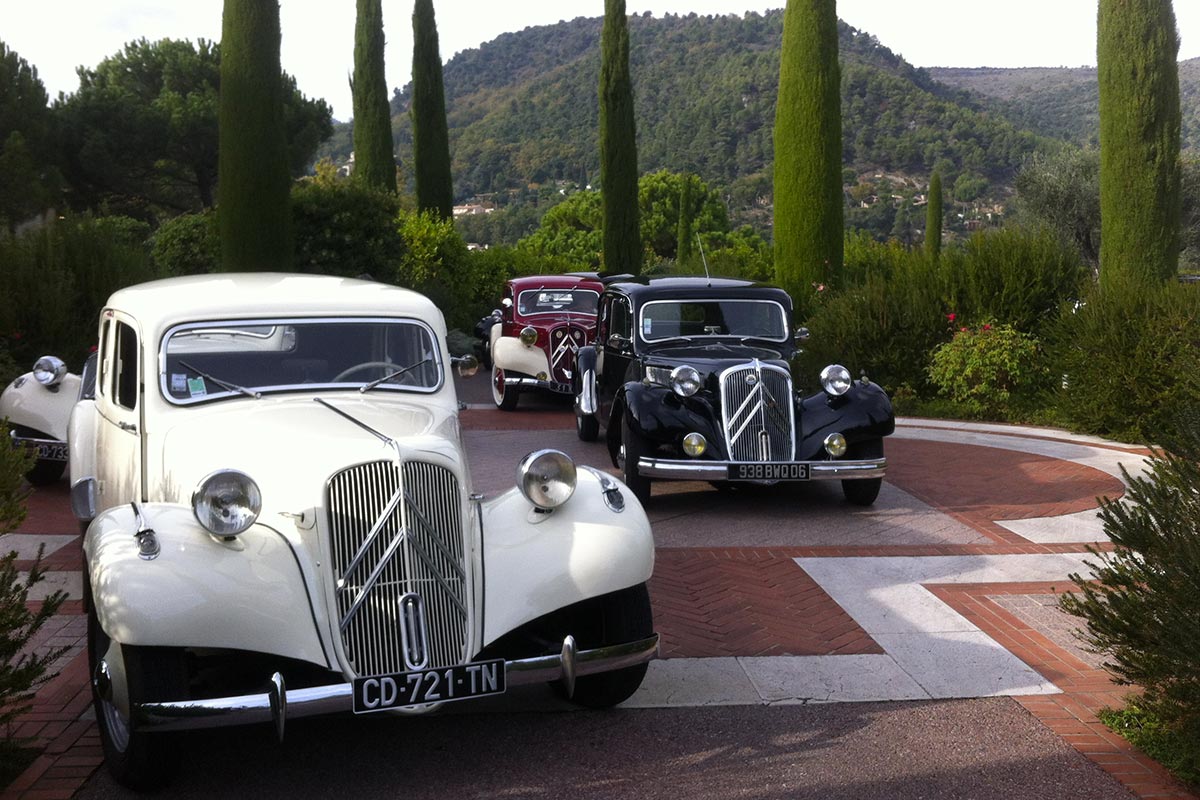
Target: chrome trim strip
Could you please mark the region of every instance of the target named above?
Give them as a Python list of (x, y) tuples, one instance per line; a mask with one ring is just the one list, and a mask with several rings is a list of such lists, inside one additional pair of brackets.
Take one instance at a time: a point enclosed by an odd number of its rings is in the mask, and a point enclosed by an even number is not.
[[(747, 462), (713, 461), (687, 461), (641, 457), (638, 462), (638, 474), (647, 477), (668, 479), (721, 481), (728, 480), (728, 467), (732, 465), (743, 465)], [(883, 478), (886, 473), (886, 458), (864, 460), (789, 462), (784, 463), (808, 464), (809, 469), (809, 480), (861, 479)]]
[[(282, 729), (284, 722), (275, 715), (287, 714), (288, 719), (350, 711), (352, 704), (352, 686), (349, 682), (324, 686), (290, 690), (280, 688), (279, 701), (273, 711), (270, 691), (256, 694), (199, 700), (170, 701), (133, 704), (130, 723), (137, 730), (171, 731), (221, 727), (259, 723), (274, 723), (277, 731)], [(574, 670), (576, 678), (629, 667), (657, 658), (659, 639), (658, 633), (641, 640), (575, 652)], [(566, 667), (561, 654), (506, 661), (506, 682), (508, 686), (534, 684), (563, 679)]]
[(86, 477), (75, 481), (71, 486), (70, 497), (72, 511), (79, 522), (89, 522), (96, 517), (96, 479), (92, 477)]
[(570, 393), (570, 387), (568, 384), (546, 380), (539, 380), (535, 378), (515, 378), (505, 377), (505, 386), (529, 387), (546, 389), (562, 393)]
[(15, 430), (10, 430), (10, 437), (14, 445), (20, 444), (28, 446), (45, 445), (53, 446), (58, 445), (66, 446), (67, 442), (51, 438), (40, 438), (19, 436)]

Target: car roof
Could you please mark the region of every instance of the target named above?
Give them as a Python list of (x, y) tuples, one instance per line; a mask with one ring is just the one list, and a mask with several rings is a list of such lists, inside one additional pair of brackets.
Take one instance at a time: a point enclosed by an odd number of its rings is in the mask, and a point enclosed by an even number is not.
[(441, 313), (429, 299), (415, 291), (377, 282), (331, 276), (278, 273), (217, 273), (164, 279), (137, 285), (117, 291), (109, 299), (106, 308), (133, 315), (145, 331), (158, 330), (185, 321), (283, 316), (410, 316), (424, 319), (440, 329)]
[(740, 296), (768, 298), (782, 301), (789, 310), (792, 304), (786, 292), (778, 287), (768, 284), (749, 280), (719, 277), (691, 276), (633, 277), (622, 276), (606, 284), (608, 290), (625, 294), (635, 301), (642, 301), (661, 298), (695, 298), (714, 295), (735, 297)]
[(557, 289), (580, 288), (589, 289), (599, 292), (603, 287), (596, 278), (588, 276), (564, 274), (565, 275), (549, 275), (527, 276), (512, 278), (509, 282), (515, 292), (542, 288)]

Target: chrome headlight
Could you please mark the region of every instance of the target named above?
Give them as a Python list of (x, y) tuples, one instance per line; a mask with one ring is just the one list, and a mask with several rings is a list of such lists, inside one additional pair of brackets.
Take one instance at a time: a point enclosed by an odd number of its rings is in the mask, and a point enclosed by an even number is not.
[(256, 520), (261, 510), (261, 493), (258, 486), (248, 475), (236, 470), (223, 470), (213, 473), (204, 479), (193, 493), (192, 502), (195, 517), (203, 527), (214, 535), (225, 537), (236, 536), (248, 529)]
[(688, 365), (682, 365), (674, 368), (670, 374), (670, 383), (674, 392), (681, 397), (689, 397), (697, 393), (701, 386), (701, 378), (698, 370)]
[(536, 343), (538, 335), (537, 330), (531, 326), (526, 326), (519, 332), (519, 338), (522, 343), (527, 346), (531, 346)]
[(62, 360), (54, 356), (43, 356), (36, 361), (32, 371), (35, 380), (40, 384), (48, 388), (56, 387), (67, 373), (67, 368)]
[(849, 370), (839, 364), (833, 364), (824, 368), (820, 375), (820, 380), (825, 391), (831, 396), (836, 397), (846, 394), (850, 389), (852, 382)]
[(517, 483), (524, 496), (536, 507), (543, 510), (551, 510), (565, 503), (572, 495), (575, 489), (577, 480), (577, 472), (575, 463), (568, 455), (558, 450), (546, 449), (529, 453), (519, 462), (517, 470)]

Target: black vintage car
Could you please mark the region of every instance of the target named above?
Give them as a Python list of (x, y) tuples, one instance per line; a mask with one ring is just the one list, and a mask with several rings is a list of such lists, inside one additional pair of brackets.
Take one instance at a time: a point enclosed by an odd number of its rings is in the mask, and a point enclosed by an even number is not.
[(805, 333), (791, 329), (792, 304), (789, 295), (777, 287), (740, 280), (698, 277), (628, 278), (609, 279), (600, 300), (595, 344), (579, 351), (575, 404), (578, 436), (593, 442), (605, 427), (610, 455), (632, 491), (643, 501), (649, 497), (652, 479), (705, 480), (719, 485), (838, 479), (848, 502), (865, 506), (875, 502), (886, 467), (882, 439), (894, 431), (894, 412), (885, 391), (865, 378), (855, 381), (845, 367), (830, 364), (820, 375), (823, 391), (804, 397), (794, 389), (789, 363)]

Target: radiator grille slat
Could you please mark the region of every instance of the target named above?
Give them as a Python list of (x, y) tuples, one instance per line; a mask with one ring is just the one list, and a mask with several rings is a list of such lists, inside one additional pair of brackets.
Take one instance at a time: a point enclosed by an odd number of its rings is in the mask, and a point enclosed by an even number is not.
[(791, 380), (787, 371), (773, 365), (754, 362), (725, 370), (720, 376), (722, 419), (730, 460), (738, 462), (785, 462), (794, 460), (794, 414)]
[(573, 378), (579, 348), (586, 344), (587, 334), (583, 327), (573, 324), (561, 324), (549, 330), (551, 379), (558, 383), (570, 384)]
[[(353, 467), (334, 476), (328, 486), (332, 564), (337, 610), (344, 650), (355, 675), (364, 676), (400, 672), (406, 669), (400, 624), (401, 600), (406, 593), (416, 593), (424, 600), (429, 646), (429, 668), (460, 664), (467, 658), (467, 608), (465, 558), (458, 482), (453, 473), (444, 467), (420, 461), (405, 462), (401, 469), (394, 462), (380, 461)], [(385, 518), (375, 539), (366, 549), (360, 565), (347, 573), (356, 554), (397, 494), (401, 500)], [(368, 578), (377, 573), (377, 579), (372, 584)]]

